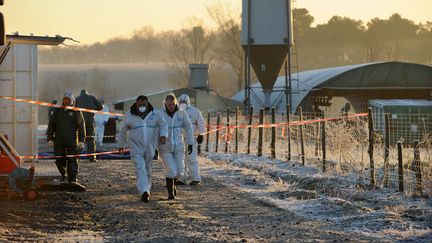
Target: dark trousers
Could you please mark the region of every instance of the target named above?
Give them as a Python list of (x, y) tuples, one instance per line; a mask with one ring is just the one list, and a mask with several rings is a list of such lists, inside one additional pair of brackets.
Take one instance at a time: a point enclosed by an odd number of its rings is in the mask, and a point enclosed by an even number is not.
[[(95, 123), (94, 118), (87, 118), (86, 120), (85, 118), (86, 137), (85, 141), (86, 145), (86, 153), (95, 153), (96, 149), (95, 136)], [(93, 160), (97, 159), (95, 155), (92, 156), (88, 156), (88, 159)]]
[[(76, 179), (78, 172), (79, 167), (78, 163), (77, 158), (57, 158), (56, 160), (56, 164), (59, 171), (63, 179), (64, 178), (65, 178), (67, 172), (67, 177), (69, 182), (73, 182), (77, 180)], [(54, 152), (55, 156), (77, 155), (77, 146), (75, 145), (71, 146), (55, 144), (54, 148)]]

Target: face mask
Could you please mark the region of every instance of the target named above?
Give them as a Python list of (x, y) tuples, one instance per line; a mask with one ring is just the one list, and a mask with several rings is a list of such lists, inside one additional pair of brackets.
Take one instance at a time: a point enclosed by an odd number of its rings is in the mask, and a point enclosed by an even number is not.
[(143, 113), (146, 111), (146, 107), (144, 106), (140, 106), (139, 109), (140, 112)]
[(186, 110), (187, 106), (186, 104), (182, 103), (179, 105), (179, 109), (182, 110)]

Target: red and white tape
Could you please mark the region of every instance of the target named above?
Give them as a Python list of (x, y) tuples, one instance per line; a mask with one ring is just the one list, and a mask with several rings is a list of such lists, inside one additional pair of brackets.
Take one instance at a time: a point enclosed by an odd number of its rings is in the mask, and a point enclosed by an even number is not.
[[(120, 152), (117, 150), (113, 151), (103, 152), (84, 154), (71, 155), (63, 156), (20, 156), (21, 159), (50, 159), (67, 158), (75, 158), (92, 156), (103, 155), (113, 154), (117, 154)], [(128, 149), (124, 149), (123, 152), (127, 152), (130, 150)]]
[(124, 114), (118, 113), (114, 113), (101, 111), (76, 107), (70, 106), (64, 106), (50, 103), (46, 102), (38, 101), (33, 100), (16, 98), (5, 96), (0, 96), (0, 98), (11, 101), (25, 103), (42, 106), (51, 107), (61, 108), (66, 109), (90, 113), (107, 115), (118, 116), (124, 116)]

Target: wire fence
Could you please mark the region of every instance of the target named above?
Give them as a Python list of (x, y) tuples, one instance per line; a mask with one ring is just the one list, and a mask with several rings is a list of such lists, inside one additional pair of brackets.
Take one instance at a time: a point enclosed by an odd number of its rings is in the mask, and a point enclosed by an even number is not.
[[(382, 117), (372, 118), (374, 126), (372, 136), (370, 134), (368, 115), (362, 116), (335, 114), (325, 114), (326, 119), (320, 119), (321, 114), (313, 113), (306, 113), (289, 116), (289, 124), (286, 114), (274, 114), (274, 121), (270, 111), (261, 115), (245, 116), (238, 112), (231, 110), (228, 123), (227, 111), (221, 114), (211, 114), (207, 117), (209, 124), (208, 142), (203, 143), (203, 149), (212, 152), (223, 152), (258, 155), (276, 159), (298, 161), (307, 165), (322, 168), (323, 172), (339, 175), (354, 175), (357, 183), (368, 184), (374, 187), (394, 189), (402, 191), (408, 195), (432, 196), (432, 114), (389, 114), (387, 127)], [(401, 142), (400, 150), (399, 152), (397, 142)], [(388, 130), (388, 135), (386, 139), (386, 126)], [(373, 148), (372, 158), (369, 152)], [(400, 160), (397, 153), (401, 153)], [(259, 132), (262, 131), (262, 139)]]

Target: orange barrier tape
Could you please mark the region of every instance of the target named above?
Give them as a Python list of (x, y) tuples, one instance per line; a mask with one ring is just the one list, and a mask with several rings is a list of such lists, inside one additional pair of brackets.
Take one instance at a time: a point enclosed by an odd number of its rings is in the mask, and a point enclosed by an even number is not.
[[(104, 138), (115, 138), (118, 136), (114, 135), (109, 135), (105, 136), (101, 136)], [(39, 134), (41, 135), (36, 136), (39, 138), (44, 138), (48, 135)], [(86, 138), (95, 138), (98, 136), (86, 136)]]
[(109, 115), (116, 116), (124, 116), (124, 114), (119, 113), (115, 113), (100, 111), (82, 108), (75, 107), (71, 106), (65, 106), (54, 104), (53, 104), (46, 102), (36, 101), (32, 100), (15, 98), (6, 96), (0, 96), (0, 98), (5, 99), (11, 101), (26, 103), (42, 106), (53, 107), (67, 109), (97, 114)]
[(220, 130), (234, 129), (239, 128), (239, 129), (252, 128), (266, 128), (292, 126), (296, 126), (315, 123), (325, 121), (329, 121), (343, 119), (355, 117), (363, 117), (368, 116), (368, 113), (359, 113), (357, 114), (356, 114), (345, 116), (330, 118), (319, 119), (300, 121), (295, 121), (287, 123), (286, 122), (282, 123), (277, 123), (273, 124), (269, 123), (265, 124), (245, 125), (230, 126), (216, 125), (214, 126), (218, 128), (201, 134), (201, 135), (205, 135)]
[[(62, 156), (20, 156), (21, 159), (49, 159), (66, 158), (75, 158), (82, 157), (95, 156), (99, 155), (112, 154), (119, 153), (118, 149), (114, 151), (104, 152), (85, 154), (72, 155)], [(129, 151), (129, 149), (125, 149), (122, 151), (127, 152)]]

